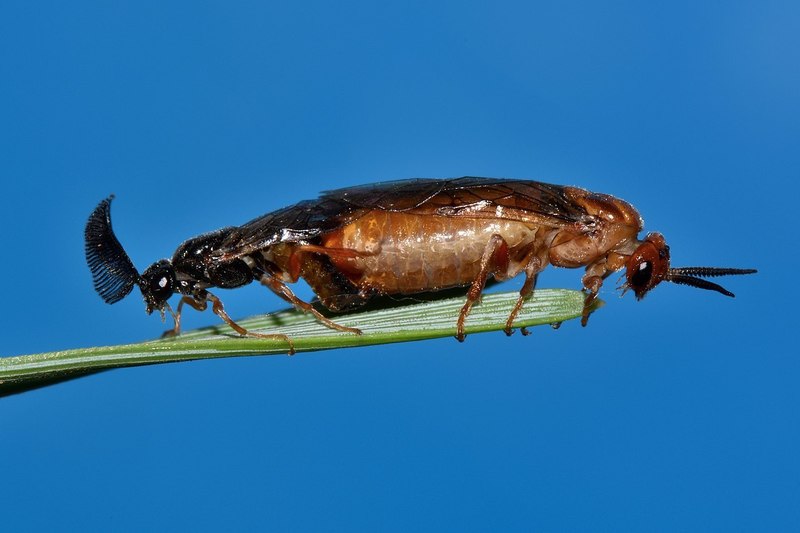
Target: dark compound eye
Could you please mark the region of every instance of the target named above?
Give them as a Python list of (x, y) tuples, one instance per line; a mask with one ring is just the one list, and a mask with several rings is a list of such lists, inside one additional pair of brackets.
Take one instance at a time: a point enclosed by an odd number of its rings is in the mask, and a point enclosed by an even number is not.
[(165, 274), (151, 279), (149, 288), (151, 293), (154, 296), (159, 299), (167, 299), (173, 294), (172, 278)]
[(647, 286), (651, 279), (653, 271), (653, 264), (649, 261), (644, 261), (640, 263), (631, 277), (630, 283), (633, 288), (643, 288)]
[(170, 264), (165, 260), (154, 264), (145, 271), (140, 280), (142, 292), (147, 302), (148, 308), (155, 309), (159, 309), (163, 308), (163, 304), (174, 292), (176, 282), (174, 272)]

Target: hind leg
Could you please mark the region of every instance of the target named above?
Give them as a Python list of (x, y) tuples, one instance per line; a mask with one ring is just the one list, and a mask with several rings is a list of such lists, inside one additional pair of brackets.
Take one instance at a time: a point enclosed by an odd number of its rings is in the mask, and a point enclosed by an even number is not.
[(260, 278), (260, 282), (271, 290), (276, 294), (294, 306), (301, 311), (310, 313), (323, 324), (329, 328), (341, 331), (358, 334), (362, 333), (360, 329), (351, 327), (343, 326), (334, 322), (323, 315), (311, 304), (302, 300), (296, 296), (286, 284), (271, 276), (264, 275)]

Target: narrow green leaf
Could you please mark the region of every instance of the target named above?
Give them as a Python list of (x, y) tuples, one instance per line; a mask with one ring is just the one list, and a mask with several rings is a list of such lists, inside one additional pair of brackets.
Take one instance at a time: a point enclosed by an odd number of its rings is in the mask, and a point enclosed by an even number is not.
[[(0, 358), (0, 397), (113, 368), (234, 356), (287, 354), (288, 344), (283, 340), (239, 336), (223, 325), (186, 332), (177, 337), (133, 344), (87, 348)], [(297, 352), (301, 352), (422, 340), (456, 335), (456, 318), (465, 300), (462, 296), (338, 316), (334, 320), (341, 325), (361, 328), (362, 335), (331, 330), (315, 320), (313, 316), (292, 309), (238, 321), (247, 330), (263, 333), (284, 333), (292, 339)], [(584, 297), (581, 292), (561, 289), (540, 289), (525, 305), (515, 323), (516, 328), (558, 323), (581, 316)], [(473, 308), (466, 324), (466, 334), (502, 330), (519, 293), (484, 294), (481, 302)]]

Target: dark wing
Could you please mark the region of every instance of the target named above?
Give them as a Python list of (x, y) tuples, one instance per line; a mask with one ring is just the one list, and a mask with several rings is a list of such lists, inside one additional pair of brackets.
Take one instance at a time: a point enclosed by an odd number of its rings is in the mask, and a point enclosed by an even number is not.
[(585, 220), (586, 212), (571, 200), (564, 187), (532, 181), (470, 177), (449, 180), (427, 179), (401, 180), (353, 187), (324, 192), (318, 200), (308, 200), (254, 219), (233, 231), (218, 252), (226, 257), (243, 256), (278, 242), (308, 241), (348, 224), (371, 210), (383, 210), (423, 215), (477, 218), (499, 218), (522, 221), (538, 225), (557, 227)]
[(451, 180), (403, 180), (336, 190), (323, 193), (322, 199), (338, 199), (356, 208), (406, 212), (422, 215), (457, 216), (476, 218), (502, 218), (553, 226), (560, 226), (585, 220), (587, 213), (570, 198), (566, 187), (533, 181), (474, 177), (465, 177)]
[(343, 226), (360, 215), (349, 217), (354, 209), (340, 201), (321, 199), (315, 200), (306, 200), (293, 205), (261, 216), (237, 228), (232, 228), (228, 236), (215, 252), (215, 255), (225, 256), (226, 259), (248, 255), (266, 247), (281, 242), (291, 242), (310, 241), (319, 236)]

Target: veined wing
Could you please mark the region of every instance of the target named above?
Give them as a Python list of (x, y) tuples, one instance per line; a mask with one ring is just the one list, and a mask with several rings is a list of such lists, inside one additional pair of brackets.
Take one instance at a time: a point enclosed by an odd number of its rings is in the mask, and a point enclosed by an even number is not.
[(451, 216), (478, 218), (503, 218), (557, 227), (585, 220), (587, 213), (570, 198), (565, 187), (535, 181), (474, 177), (465, 177), (451, 180), (406, 180), (354, 187), (325, 192), (321, 199), (336, 199), (361, 209), (376, 209), (424, 215)]
[(419, 179), (392, 181), (327, 191), (316, 200), (307, 200), (257, 218), (235, 229), (217, 252), (227, 258), (247, 255), (278, 242), (307, 242), (350, 223), (371, 210), (395, 211), (426, 216), (437, 216), (515, 220), (543, 226), (558, 227), (586, 220), (587, 213), (571, 200), (565, 187), (533, 181), (472, 177), (465, 177), (451, 180)]

